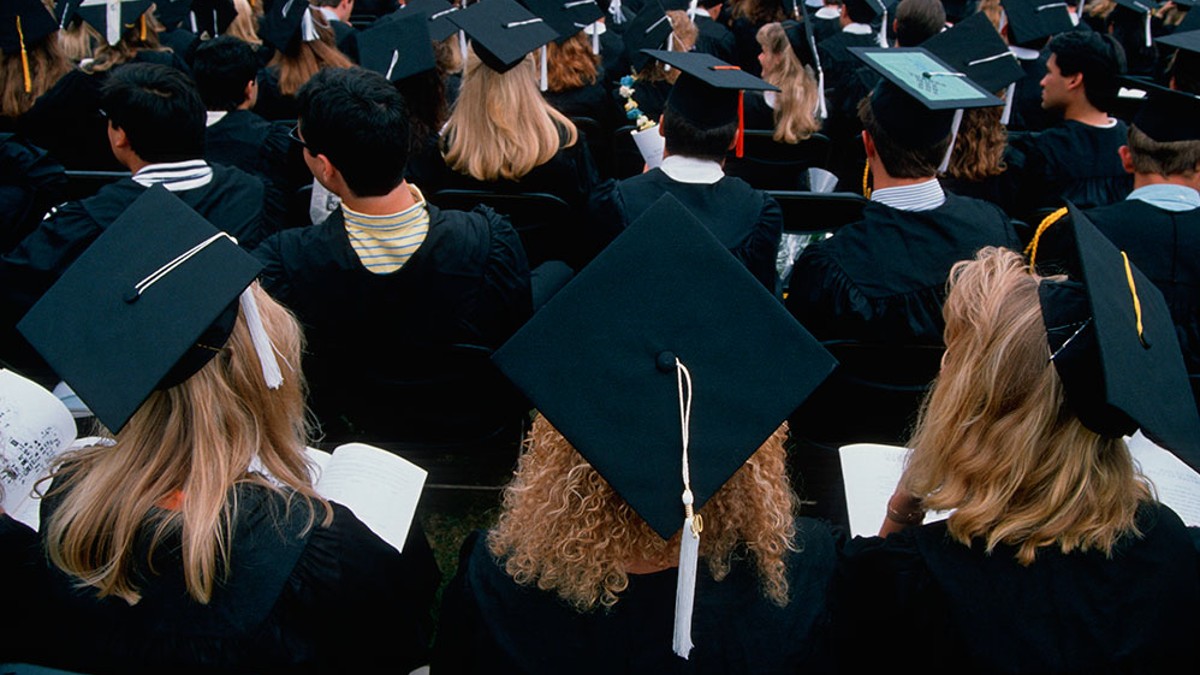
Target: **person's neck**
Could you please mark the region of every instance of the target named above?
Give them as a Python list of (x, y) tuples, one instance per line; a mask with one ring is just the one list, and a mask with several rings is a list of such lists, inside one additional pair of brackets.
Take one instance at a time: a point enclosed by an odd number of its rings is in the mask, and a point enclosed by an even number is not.
[(341, 196), (342, 202), (347, 208), (356, 212), (368, 215), (388, 215), (403, 212), (417, 203), (407, 182), (402, 180), (399, 185), (390, 192), (384, 195), (360, 197), (349, 192)]
[(1192, 189), (1200, 192), (1200, 172), (1189, 177), (1177, 174), (1168, 175), (1140, 173), (1134, 173), (1133, 186), (1134, 190), (1152, 185), (1176, 185)]
[(1065, 120), (1078, 122), (1086, 125), (1098, 127), (1106, 126), (1111, 123), (1111, 119), (1107, 113), (1096, 108), (1085, 100), (1073, 102), (1066, 107), (1063, 112), (1063, 116)]
[(932, 176), (913, 178), (899, 178), (890, 176), (883, 167), (881, 162), (877, 158), (871, 161), (871, 167), (873, 186), (874, 190), (909, 186), (924, 183), (937, 177)]
[(128, 169), (132, 174), (136, 174), (151, 163), (144, 160), (135, 154), (131, 153), (123, 157), (118, 157), (118, 161)]

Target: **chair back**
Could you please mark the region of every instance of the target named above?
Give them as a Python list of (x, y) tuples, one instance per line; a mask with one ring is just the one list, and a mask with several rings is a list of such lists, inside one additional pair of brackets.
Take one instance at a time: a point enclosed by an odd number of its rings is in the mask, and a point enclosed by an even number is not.
[(563, 199), (547, 193), (514, 193), (467, 189), (444, 189), (434, 194), (429, 201), (440, 208), (455, 210), (470, 210), (479, 205), (486, 205), (501, 214), (507, 216), (519, 235), (532, 268), (548, 260), (568, 259), (577, 244), (577, 238), (583, 234), (572, 225), (578, 218)]
[(816, 192), (767, 190), (768, 194), (777, 200), (783, 212), (785, 232), (796, 234), (812, 234), (831, 233), (843, 226), (861, 220), (863, 210), (869, 202), (863, 197), (855, 193), (840, 192), (822, 193)]
[(632, 136), (632, 132), (636, 130), (636, 126), (628, 125), (620, 127), (613, 132), (610, 145), (612, 168), (612, 177), (619, 180), (641, 174), (645, 165), (645, 162)]
[(73, 201), (83, 199), (93, 195), (106, 185), (131, 176), (129, 171), (85, 170), (66, 169), (65, 173), (67, 180), (65, 195), (66, 201)]
[(739, 158), (732, 153), (726, 159), (725, 174), (742, 178), (756, 188), (766, 190), (808, 190), (807, 168), (827, 168), (830, 160), (831, 143), (829, 138), (819, 133), (797, 144), (782, 143), (775, 140), (773, 131), (755, 130), (745, 130), (743, 156)]
[(569, 117), (585, 143), (601, 177), (606, 178), (612, 176), (612, 154), (608, 136), (598, 121), (593, 118), (584, 116)]

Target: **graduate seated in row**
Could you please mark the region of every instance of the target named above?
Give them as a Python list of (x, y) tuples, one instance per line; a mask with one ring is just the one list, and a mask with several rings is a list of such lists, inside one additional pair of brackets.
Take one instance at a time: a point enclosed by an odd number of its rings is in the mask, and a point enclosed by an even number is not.
[(457, 575), (444, 592), (432, 667), (434, 672), (475, 673), (751, 673), (830, 672), (832, 668), (830, 601), (836, 557), (829, 525), (797, 515), (797, 500), (787, 477), (784, 417), (828, 375), (835, 362), (676, 199), (665, 194), (496, 354), (496, 363), (540, 409), (493, 530), (470, 536), (462, 551)]
[[(847, 603), (838, 611), (841, 651), (851, 672), (918, 671), (896, 663), (898, 653), (919, 663), (919, 672), (947, 670), (983, 673), (1160, 673), (1187, 670), (1200, 620), (1195, 610), (1200, 598), (1196, 548), (1180, 517), (1158, 501), (1122, 438), (1138, 429), (1194, 468), (1200, 467), (1200, 428), (1164, 301), (1152, 284), (1076, 211), (1072, 215), (1083, 278), (1041, 277), (1018, 252), (989, 247), (953, 268), (945, 311), (947, 353), (912, 440), (905, 471), (887, 508), (886, 538), (855, 539), (846, 546), (843, 571)], [(926, 511), (953, 511), (946, 520), (920, 526)]]
[[(359, 67), (319, 71), (299, 92), (300, 119), (295, 131), (305, 161), (317, 181), (340, 199), (340, 206), (320, 225), (288, 229), (265, 240), (253, 253), (263, 262), (262, 283), (267, 291), (297, 314), (309, 337), (304, 364), (313, 384), (311, 404), (329, 437), (341, 439), (349, 435), (383, 441), (470, 437), (512, 417), (515, 396), (505, 388), (489, 389), (492, 369), (481, 355), (503, 343), (532, 313), (530, 272), (521, 240), (508, 220), (483, 206), (471, 212), (439, 210), (418, 187), (404, 180), (411, 130), (403, 98), (383, 75)], [(465, 368), (458, 392), (405, 387), (425, 377), (435, 383)], [(476, 348), (473, 352), (454, 352), (462, 344)]]
[(353, 65), (353, 61), (337, 49), (333, 31), (324, 15), (306, 2), (282, 2), (264, 14), (260, 33), (267, 46), (274, 49), (274, 55), (269, 63), (261, 72), (258, 80), (259, 92), (254, 111), (267, 120), (294, 120), (298, 115), (296, 94), (303, 84), (318, 71), (327, 68), (345, 68)]
[(42, 627), (14, 656), (20, 660), (81, 672), (365, 672), (391, 669), (404, 673), (426, 662), (437, 568), (419, 527), (411, 530), (402, 554), (370, 530), (345, 507), (325, 500), (314, 491), (305, 418), (304, 379), (299, 368), (303, 338), (298, 321), (254, 283), (262, 266), (162, 186), (143, 194), (79, 259), (19, 324), (24, 335), (67, 381), (110, 433), (112, 441), (70, 452), (57, 460), (40, 509), (41, 572), (30, 579), (36, 598), (23, 620)]

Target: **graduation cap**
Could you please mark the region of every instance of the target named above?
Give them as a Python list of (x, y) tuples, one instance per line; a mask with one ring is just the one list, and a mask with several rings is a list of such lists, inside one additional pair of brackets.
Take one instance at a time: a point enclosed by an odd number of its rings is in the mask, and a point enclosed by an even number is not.
[(1182, 32), (1186, 32), (1194, 30), (1200, 30), (1200, 13), (1193, 12), (1189, 10), (1185, 15), (1182, 20), (1175, 28), (1173, 35), (1177, 35)]
[(1021, 46), (1033, 44), (1045, 38), (1074, 29), (1074, 25), (1067, 4), (1059, 0), (1002, 0), (1001, 5), (1004, 10), (1008, 28), (1009, 40), (1011, 44)]
[(265, 10), (261, 25), (260, 35), (268, 45), (281, 52), (285, 52), (300, 39), (306, 42), (318, 40), (319, 36), (308, 0), (277, 0), (273, 5)]
[(867, 24), (871, 24), (876, 18), (885, 17), (887, 12), (886, 6), (879, 0), (845, 0), (844, 5), (844, 10), (852, 21), (856, 23)]
[(686, 657), (690, 646), (692, 588), (686, 588), (688, 565), (694, 566), (699, 537), (692, 518), (835, 367), (835, 360), (673, 196), (663, 195), (494, 354), (494, 363), (662, 539), (669, 539), (683, 527), (676, 618), (675, 652)]
[(1024, 70), (985, 14), (977, 13), (949, 29), (929, 38), (920, 46), (939, 58), (989, 92), (995, 92), (1007, 88), (1004, 112), (1001, 123), (1007, 125), (1013, 102), (1016, 82), (1024, 76)]
[(681, 73), (667, 98), (666, 106), (672, 113), (680, 116), (696, 127), (702, 129), (713, 129), (736, 121), (738, 126), (736, 153), (738, 157), (742, 156), (744, 117), (742, 93), (746, 90), (778, 91), (778, 88), (761, 79), (707, 53), (648, 50), (649, 55), (678, 69)]
[(436, 59), (429, 33), (429, 21), (421, 13), (412, 13), (391, 21), (381, 22), (357, 34), (361, 66), (382, 74), (393, 82), (436, 68)]
[(658, 3), (651, 3), (641, 8), (637, 15), (629, 22), (622, 35), (626, 54), (634, 71), (642, 71), (652, 59), (645, 50), (656, 50), (664, 47), (671, 48), (670, 40), (673, 33), (673, 27), (670, 19)]
[(1148, 48), (1153, 45), (1152, 26), (1152, 20), (1155, 11), (1159, 8), (1159, 4), (1153, 0), (1114, 0), (1118, 7), (1136, 14), (1144, 18), (1145, 32), (1145, 44)]
[[(1181, 32), (1175, 32), (1169, 35), (1159, 37), (1155, 39), (1156, 44), (1162, 45), (1194, 53), (1200, 54), (1200, 30), (1190, 30)], [(1196, 15), (1200, 18), (1200, 12)]]
[(412, 13), (420, 13), (427, 17), (431, 40), (441, 42), (459, 29), (448, 17), (460, 9), (445, 0), (410, 0), (393, 13), (380, 19), (377, 23), (400, 19)]
[(58, 29), (59, 25), (40, 0), (5, 0), (4, 6), (0, 8), (0, 51), (7, 55), (20, 55), (25, 93), (30, 93), (32, 89), (32, 82), (26, 46), (38, 43)]
[(514, 0), (485, 0), (448, 15), (449, 20), (462, 29), (473, 42), (477, 56), (490, 68), (501, 73), (506, 72), (516, 66), (530, 53), (558, 38), (558, 33), (542, 18), (533, 14)]
[(1067, 405), (1087, 428), (1104, 437), (1128, 436), (1139, 427), (1147, 437), (1174, 453), (1194, 469), (1200, 471), (1200, 422), (1171, 316), (1161, 291), (1073, 205), (1068, 205), (1068, 215), (1073, 232), (1080, 279), (1067, 281), (1043, 280), (1039, 286), (1039, 296), (1052, 359), (1064, 386)]
[(1004, 105), (1003, 101), (921, 47), (894, 48), (850, 47), (849, 51), (884, 77), (871, 94), (871, 107), (877, 121), (895, 143), (907, 148), (918, 149), (937, 144), (950, 135), (950, 142), (939, 170), (946, 170), (964, 109)]
[(801, 21), (784, 20), (781, 25), (792, 50), (796, 55), (802, 65), (810, 66), (816, 74), (818, 87), (818, 115), (822, 120), (828, 117), (825, 93), (825, 80), (824, 73), (816, 43), (816, 37), (813, 30), (813, 21), (809, 14), (807, 3), (801, 2), (798, 6)]
[(534, 14), (543, 18), (548, 25), (558, 33), (557, 44), (561, 45), (589, 25), (597, 21), (605, 15), (595, 0), (522, 0), (522, 4)]
[(188, 18), (188, 14), (192, 8), (193, 0), (155, 0), (155, 14), (161, 24), (168, 30), (178, 28), (183, 21)]
[[(257, 309), (243, 292), (261, 270), (261, 264), (167, 190), (157, 185), (145, 191), (64, 273), (18, 324), (19, 331), (113, 433), (118, 432), (154, 390), (168, 388), (187, 379), (219, 352), (231, 333), (240, 303), (253, 333)], [(264, 347), (258, 351), (266, 374), (273, 367), (267, 386), (277, 387), (281, 381), (272, 348), (257, 323)]]
[(1191, 93), (1173, 90), (1149, 82), (1139, 85), (1147, 90), (1148, 96), (1133, 119), (1132, 125), (1156, 142), (1162, 143), (1200, 140), (1200, 96)]
[(152, 0), (84, 0), (74, 8), (79, 17), (98, 31), (106, 40), (109, 45), (113, 46), (119, 43), (125, 30), (138, 26), (143, 40), (149, 30), (144, 16), (154, 4)]
[(237, 16), (237, 11), (233, 0), (193, 0), (190, 11), (187, 16), (189, 29), (196, 35), (207, 33), (209, 37), (214, 37), (224, 34)]
[(68, 23), (81, 21), (78, 15), (77, 9), (83, 0), (56, 0), (55, 4), (54, 15), (58, 22), (60, 28), (65, 28)]

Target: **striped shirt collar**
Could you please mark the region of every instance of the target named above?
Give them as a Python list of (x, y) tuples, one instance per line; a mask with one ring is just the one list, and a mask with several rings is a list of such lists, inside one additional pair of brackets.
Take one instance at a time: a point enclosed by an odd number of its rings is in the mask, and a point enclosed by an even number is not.
[(941, 206), (945, 201), (945, 194), (936, 178), (915, 184), (877, 189), (871, 193), (871, 201), (878, 202), (898, 210), (914, 212), (932, 210)]
[(131, 177), (134, 181), (147, 188), (159, 183), (170, 192), (186, 191), (204, 186), (211, 182), (213, 175), (213, 170), (203, 158), (178, 162), (160, 163), (146, 165)]
[(1188, 211), (1200, 208), (1200, 193), (1193, 189), (1182, 185), (1164, 183), (1147, 185), (1134, 190), (1128, 195), (1127, 199), (1136, 199), (1167, 211), (1176, 212)]

